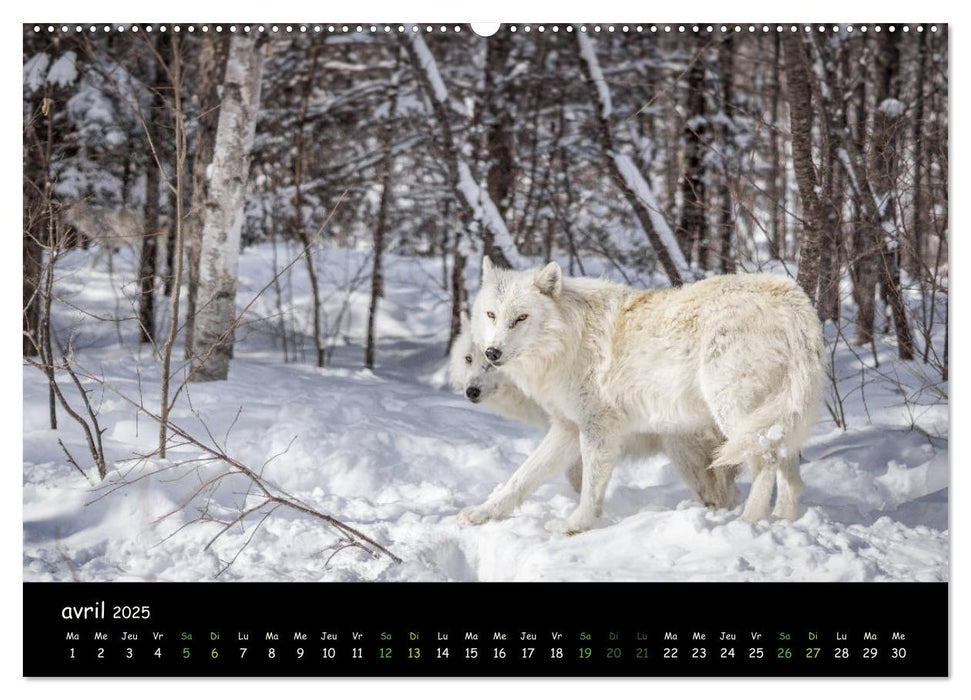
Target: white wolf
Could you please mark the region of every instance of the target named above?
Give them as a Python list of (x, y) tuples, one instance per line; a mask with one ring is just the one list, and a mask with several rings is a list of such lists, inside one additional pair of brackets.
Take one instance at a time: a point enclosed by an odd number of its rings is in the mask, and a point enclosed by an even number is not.
[[(141, 213), (128, 209), (114, 209), (93, 205), (85, 201), (81, 201), (61, 211), (61, 226), (72, 229), (98, 246), (92, 265), (97, 268), (106, 259), (109, 271), (113, 266), (113, 256), (117, 250), (125, 248), (130, 249), (137, 260), (145, 236), (144, 227), (144, 218)], [(163, 215), (160, 219), (160, 228), (158, 232), (158, 255), (157, 264), (161, 262), (164, 255), (168, 218)]]
[(610, 474), (628, 436), (638, 433), (669, 435), (722, 435), (722, 440), (714, 454), (713, 468), (746, 464), (754, 480), (741, 517), (754, 522), (769, 516), (773, 485), (779, 486), (774, 515), (791, 519), (797, 517), (801, 482), (797, 457), (815, 414), (821, 388), (824, 362), (821, 328), (811, 302), (792, 280), (770, 275), (723, 275), (674, 289), (640, 291), (599, 279), (565, 278), (558, 264), (551, 263), (541, 270), (515, 271), (496, 269), (486, 257), (483, 262), (482, 285), (472, 309), (472, 338), (484, 355), (545, 411), (552, 422), (541, 444), (501, 489), (483, 504), (460, 511), (459, 522), (477, 524), (509, 514), (537, 485), (567, 465), (579, 446), (583, 466), (580, 504), (568, 518), (546, 523), (556, 533), (588, 530), (600, 509)]
[[(449, 359), (449, 378), (451, 385), (473, 403), (482, 403), (497, 414), (546, 430), (550, 424), (549, 416), (538, 404), (523, 393), (504, 372), (494, 366), (472, 341), (468, 315), (462, 311), (460, 332), (453, 342)], [(734, 487), (735, 469), (713, 471), (708, 468), (715, 450), (724, 439), (717, 433), (703, 433), (666, 436), (638, 433), (626, 437), (623, 446), (623, 455), (633, 458), (646, 458), (661, 452), (666, 454), (698, 499), (710, 507), (734, 508), (738, 490)], [(579, 442), (565, 463), (567, 478), (577, 493), (581, 493), (582, 477)]]

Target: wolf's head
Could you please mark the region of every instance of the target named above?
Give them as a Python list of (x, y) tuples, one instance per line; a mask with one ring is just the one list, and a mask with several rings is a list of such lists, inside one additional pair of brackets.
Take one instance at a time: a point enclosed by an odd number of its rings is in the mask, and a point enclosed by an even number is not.
[(554, 262), (539, 270), (518, 271), (497, 269), (486, 256), (483, 261), (480, 290), (473, 305), (471, 324), (472, 338), (489, 362), (496, 366), (502, 366), (524, 357), (545, 356), (549, 351), (547, 335), (551, 328), (559, 324), (560, 318), (557, 302), (562, 291), (563, 277), (562, 268)]
[(461, 315), (461, 327), (460, 332), (453, 342), (449, 359), (449, 380), (451, 385), (473, 403), (486, 402), (496, 389), (501, 380), (499, 371), (488, 361), (482, 351), (473, 343), (468, 315), (463, 311)]

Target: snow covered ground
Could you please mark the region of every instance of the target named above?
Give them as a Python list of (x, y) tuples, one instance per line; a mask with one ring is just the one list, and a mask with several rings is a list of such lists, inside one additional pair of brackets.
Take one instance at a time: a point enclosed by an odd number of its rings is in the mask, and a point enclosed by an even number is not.
[[(155, 449), (159, 429), (122, 396), (158, 410), (160, 370), (149, 348), (138, 348), (134, 320), (114, 323), (79, 314), (131, 319), (133, 258), (129, 252), (116, 255), (112, 275), (86, 251), (69, 252), (61, 262), (55, 318), (60, 338), (73, 337), (78, 364), (104, 378), (107, 386), (89, 382), (111, 464), (107, 481), (98, 484), (79, 427), (60, 410), (58, 432), (49, 430), (46, 380), (38, 369), (24, 366), (23, 562), (25, 580), (239, 580), (282, 581), (376, 580), (541, 581), (578, 580), (939, 581), (948, 579), (948, 408), (944, 400), (916, 390), (922, 379), (893, 360), (891, 348), (881, 348), (881, 370), (860, 375), (858, 358), (842, 347), (835, 358), (849, 429), (837, 429), (824, 408), (803, 453), (803, 514), (796, 522), (743, 523), (736, 512), (712, 512), (696, 504), (664, 457), (618, 465), (608, 491), (603, 516), (592, 531), (571, 537), (548, 534), (542, 523), (568, 514), (576, 499), (564, 477), (543, 485), (511, 518), (479, 527), (459, 528), (454, 517), (461, 507), (483, 501), (524, 459), (541, 438), (535, 431), (487, 413), (446, 388), (444, 370), (448, 301), (439, 260), (388, 256), (375, 373), (360, 369), (368, 296), (368, 257), (362, 252), (332, 249), (318, 254), (333, 361), (325, 370), (312, 367), (313, 343), (307, 335), (309, 295), (301, 262), (280, 280), (280, 304), (273, 285), (253, 304), (239, 333), (229, 381), (189, 386), (173, 412), (173, 421), (201, 439), (209, 432), (231, 456), (255, 470), (276, 487), (374, 538), (404, 560), (400, 565), (353, 548), (334, 550), (335, 533), (319, 521), (281, 507), (261, 522), (257, 514), (208, 545), (221, 526), (197, 521), (201, 512), (226, 521), (257, 501), (244, 477), (228, 477), (212, 492), (198, 493), (200, 485), (226, 469), (222, 464), (199, 463), (199, 449), (187, 445), (170, 450), (167, 460), (137, 458)], [(239, 305), (251, 299), (272, 278), (273, 252), (266, 244), (242, 252)], [(283, 363), (281, 328), (297, 324), (298, 337), (287, 336), (289, 363)], [(66, 461), (58, 437), (87, 471), (87, 479)]]

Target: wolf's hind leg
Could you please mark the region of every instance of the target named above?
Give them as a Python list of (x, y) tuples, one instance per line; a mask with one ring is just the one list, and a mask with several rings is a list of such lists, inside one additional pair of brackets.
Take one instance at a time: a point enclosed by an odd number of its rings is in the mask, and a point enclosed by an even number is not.
[(739, 468), (738, 464), (727, 466), (707, 467), (708, 471), (713, 475), (714, 489), (713, 503), (715, 508), (734, 509), (738, 504), (740, 493), (736, 483)]
[(768, 518), (770, 511), (771, 499), (775, 478), (775, 464), (758, 456), (747, 459), (753, 477), (752, 486), (744, 507), (741, 519), (753, 523)]
[(777, 517), (792, 520), (798, 519), (799, 501), (803, 486), (800, 473), (798, 454), (789, 454), (780, 458), (776, 476), (777, 491), (775, 507), (772, 514)]
[(714, 434), (700, 433), (695, 434), (665, 436), (662, 445), (665, 453), (671, 461), (688, 487), (692, 490), (698, 500), (709, 508), (719, 508), (730, 509), (734, 508), (737, 500), (737, 490), (734, 484), (735, 469), (710, 469), (715, 451), (722, 439)]

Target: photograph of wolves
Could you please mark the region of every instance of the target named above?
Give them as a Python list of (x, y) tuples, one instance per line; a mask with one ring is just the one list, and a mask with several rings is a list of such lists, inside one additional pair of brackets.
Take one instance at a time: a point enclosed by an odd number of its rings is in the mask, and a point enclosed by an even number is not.
[(947, 25), (823, 25), (505, 24), (487, 38), (463, 24), (108, 24), (23, 25), (23, 575), (25, 581), (942, 581), (949, 578), (949, 35)]
[(680, 470), (702, 502), (718, 509), (735, 507), (734, 470), (742, 463), (750, 470), (754, 483), (741, 517), (754, 522), (768, 517), (773, 485), (777, 483), (776, 516), (795, 520), (802, 486), (797, 455), (814, 419), (824, 377), (824, 348), (819, 320), (809, 298), (791, 279), (766, 275), (716, 276), (672, 290), (639, 291), (599, 279), (565, 277), (555, 261), (540, 270), (517, 272), (498, 270), (484, 258), (481, 287), (473, 305), (472, 341), (488, 360), (548, 414), (550, 426), (542, 442), (507, 484), (484, 504), (461, 512), (458, 520), (474, 525), (509, 514), (538, 484), (570, 462), (570, 455), (580, 454), (583, 464), (579, 506), (567, 519), (546, 523), (551, 531), (573, 533), (588, 529), (601, 509), (605, 491), (621, 446), (634, 434), (654, 435), (672, 451), (697, 454), (693, 464)]

